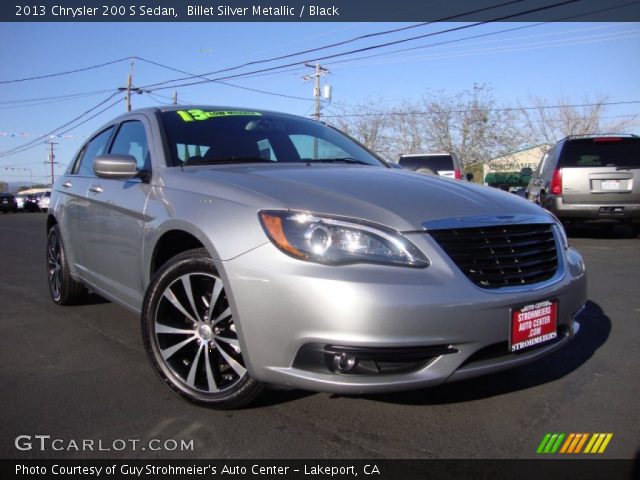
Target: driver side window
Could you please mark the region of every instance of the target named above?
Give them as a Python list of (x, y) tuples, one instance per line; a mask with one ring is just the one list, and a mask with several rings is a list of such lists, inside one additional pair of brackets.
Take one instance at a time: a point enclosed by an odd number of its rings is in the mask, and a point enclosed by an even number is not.
[(144, 125), (139, 121), (127, 121), (122, 123), (117, 133), (110, 151), (113, 154), (121, 154), (133, 156), (136, 160), (138, 170), (150, 170), (149, 150)]
[(95, 158), (100, 155), (106, 153), (110, 138), (113, 131), (113, 127), (110, 127), (103, 131), (95, 137), (89, 142), (84, 150), (84, 154), (77, 169), (78, 170), (73, 172), (84, 176), (94, 176), (93, 165)]

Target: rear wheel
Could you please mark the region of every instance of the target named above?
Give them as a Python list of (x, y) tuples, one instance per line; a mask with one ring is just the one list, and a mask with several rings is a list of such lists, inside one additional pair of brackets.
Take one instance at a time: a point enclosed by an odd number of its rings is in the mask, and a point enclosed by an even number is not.
[(85, 287), (81, 283), (77, 282), (71, 277), (64, 247), (59, 232), (58, 226), (54, 225), (49, 231), (47, 242), (47, 261), (48, 283), (51, 296), (53, 301), (60, 305), (70, 305), (76, 303), (86, 295), (87, 291)]
[(212, 260), (204, 249), (196, 249), (178, 255), (169, 261), (154, 277), (146, 294), (141, 318), (143, 339), (148, 356), (163, 381), (175, 392), (191, 401), (222, 409), (239, 408), (253, 401), (262, 391), (262, 384), (249, 376), (244, 361), (236, 327), (236, 322), (227, 297), (226, 288)]

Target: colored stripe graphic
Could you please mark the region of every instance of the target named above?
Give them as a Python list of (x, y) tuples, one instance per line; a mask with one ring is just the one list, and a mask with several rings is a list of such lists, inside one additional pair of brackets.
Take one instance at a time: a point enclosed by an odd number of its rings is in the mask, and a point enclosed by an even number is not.
[(590, 434), (584, 433), (582, 435), (581, 433), (581, 438), (573, 453), (580, 453), (582, 448)]
[(556, 453), (565, 437), (565, 433), (549, 433), (544, 436), (536, 451), (538, 453), (548, 454), (552, 454)]
[[(539, 454), (553, 454), (557, 453), (564, 454), (578, 454), (582, 453), (589, 454), (600, 454), (604, 452), (613, 436), (613, 433), (572, 433), (568, 434), (562, 433), (546, 433), (535, 452)], [(586, 442), (586, 447), (583, 449)]]
[(559, 453), (563, 454), (567, 452), (568, 448), (574, 440), (576, 434), (572, 433), (567, 437), (567, 439), (563, 445)]
[(537, 454), (543, 453), (543, 451), (545, 447), (551, 436), (550, 432), (549, 434), (548, 432), (543, 438), (536, 451)]
[(584, 452), (585, 453), (595, 454), (596, 453), (603, 453), (612, 437), (612, 433), (594, 433), (591, 438)]

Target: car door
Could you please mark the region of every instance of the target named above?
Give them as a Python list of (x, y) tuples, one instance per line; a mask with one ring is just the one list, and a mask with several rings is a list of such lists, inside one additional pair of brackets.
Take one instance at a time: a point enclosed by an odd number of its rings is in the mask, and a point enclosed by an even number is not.
[(113, 126), (110, 126), (97, 134), (82, 147), (71, 167), (55, 185), (56, 190), (59, 196), (58, 205), (51, 206), (56, 208), (56, 218), (59, 224), (63, 243), (67, 254), (67, 258), (73, 272), (87, 279), (88, 261), (92, 255), (87, 243), (88, 234), (93, 228), (86, 196), (90, 183), (94, 182), (93, 163), (95, 157), (106, 152), (113, 132)]
[[(87, 236), (87, 244), (94, 253), (88, 261), (92, 285), (137, 311), (141, 307), (143, 293), (142, 276), (142, 255), (143, 235), (147, 219), (144, 212), (150, 189), (149, 184), (141, 178), (122, 180), (107, 179), (94, 177), (87, 191), (87, 199), (93, 227)], [(149, 139), (149, 130), (144, 118), (134, 116), (116, 126), (116, 130), (108, 153), (133, 155), (137, 162), (139, 171), (146, 171), (150, 176)]]

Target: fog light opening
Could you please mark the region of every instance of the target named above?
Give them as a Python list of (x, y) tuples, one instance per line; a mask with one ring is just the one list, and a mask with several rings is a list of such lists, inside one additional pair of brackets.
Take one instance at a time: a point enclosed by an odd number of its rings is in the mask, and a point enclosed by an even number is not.
[(346, 372), (350, 371), (355, 368), (359, 360), (354, 356), (343, 353), (341, 354), (336, 354), (333, 358), (333, 364), (336, 370), (338, 370), (342, 372)]

